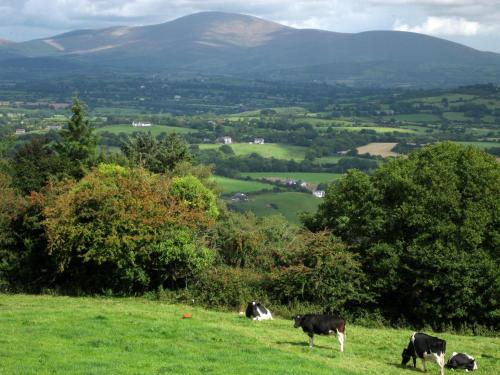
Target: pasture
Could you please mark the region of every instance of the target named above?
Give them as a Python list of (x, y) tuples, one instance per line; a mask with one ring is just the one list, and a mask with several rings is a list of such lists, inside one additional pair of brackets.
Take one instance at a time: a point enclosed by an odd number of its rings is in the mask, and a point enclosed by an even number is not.
[[(394, 375), (417, 374), (411, 367), (400, 367), (401, 351), (407, 345), (411, 330), (399, 329), (369, 329), (347, 323), (345, 353), (340, 353), (336, 337), (316, 336), (314, 349), (307, 347), (307, 336), (299, 329), (294, 329), (292, 321), (286, 319), (258, 322), (249, 320), (235, 312), (217, 312), (191, 306), (166, 304), (141, 298), (80, 298), (15, 295), (0, 295), (1, 312), (0, 317), (0, 374), (70, 374), (242, 374), (285, 374)], [(500, 339), (440, 334), (447, 342), (448, 356), (453, 351), (465, 351), (476, 357), (479, 367), (478, 374), (492, 375), (500, 373)], [(438, 368), (434, 363), (428, 363), (428, 374), (438, 374)], [(192, 313), (192, 319), (181, 319), (185, 312)], [(421, 370), (421, 361), (416, 363)]]
[(380, 156), (384, 157), (395, 156), (393, 157), (400, 155), (391, 151), (398, 143), (369, 143), (369, 144), (357, 148), (358, 154), (362, 155), (363, 154), (369, 154), (373, 156)]
[[(292, 160), (290, 159), (303, 160), (307, 149), (306, 147), (283, 144), (274, 144), (270, 143), (262, 144), (234, 143), (229, 145), (233, 150), (236, 155), (240, 156), (245, 155), (249, 155), (253, 153), (259, 154), (261, 157), (269, 158), (273, 157), (277, 159)], [(221, 144), (200, 144), (199, 146), (200, 150), (215, 149), (219, 148)]]
[(195, 132), (196, 130), (192, 129), (179, 127), (159, 125), (153, 125), (149, 127), (134, 127), (131, 125), (111, 125), (97, 128), (94, 130), (97, 134), (105, 132), (108, 132), (116, 134), (124, 133), (127, 134), (132, 134), (138, 132), (151, 132), (152, 135), (156, 136), (162, 133), (174, 133), (183, 134)]
[(214, 176), (214, 180), (221, 189), (223, 193), (234, 193), (238, 192), (243, 193), (248, 193), (260, 191), (266, 189), (273, 189), (274, 185), (262, 182), (256, 181), (248, 181), (230, 178), (219, 176)]
[(261, 217), (266, 216), (281, 214), (289, 221), (296, 224), (300, 223), (299, 216), (299, 212), (315, 212), (322, 199), (314, 197), (311, 193), (291, 192), (281, 192), (279, 193), (267, 193), (251, 196), (248, 201), (238, 203), (239, 208), (246, 211), (251, 211), (256, 215)]
[(479, 141), (475, 142), (471, 141), (472, 142), (463, 141), (459, 141), (461, 142), (454, 142), (462, 145), (473, 146), (482, 149), (487, 149), (496, 147), (500, 147), (500, 142), (483, 142)]
[(327, 183), (331, 182), (339, 178), (342, 174), (330, 173), (301, 172), (246, 172), (240, 174), (244, 177), (249, 177), (253, 179), (261, 179), (272, 178), (300, 180), (305, 182), (314, 184)]

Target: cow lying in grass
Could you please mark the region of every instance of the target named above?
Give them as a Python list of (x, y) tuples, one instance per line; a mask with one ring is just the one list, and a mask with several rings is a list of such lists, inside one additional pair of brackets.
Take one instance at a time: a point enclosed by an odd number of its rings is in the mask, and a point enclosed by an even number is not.
[(340, 350), (342, 353), (344, 349), (345, 333), (345, 322), (343, 319), (334, 317), (329, 315), (313, 314), (307, 314), (303, 316), (299, 315), (294, 318), (294, 328), (302, 327), (302, 329), (309, 337), (309, 344), (311, 348), (314, 346), (314, 334), (325, 335), (336, 334), (340, 345)]
[(478, 369), (477, 363), (473, 357), (465, 353), (459, 353), (453, 352), (451, 356), (446, 365), (447, 368), (456, 369), (464, 369), (467, 371), (472, 371)]
[(426, 371), (426, 359), (432, 359), (440, 366), (440, 374), (443, 375), (444, 373), (446, 342), (445, 340), (422, 333), (418, 333), (414, 332), (411, 337), (407, 348), (402, 351), (402, 366), (406, 365), (411, 358), (413, 358), (413, 364), (416, 368), (416, 357), (420, 358), (422, 361), (424, 371)]
[(247, 318), (255, 320), (273, 320), (272, 315), (270, 311), (264, 307), (261, 303), (253, 301), (248, 303), (245, 314)]

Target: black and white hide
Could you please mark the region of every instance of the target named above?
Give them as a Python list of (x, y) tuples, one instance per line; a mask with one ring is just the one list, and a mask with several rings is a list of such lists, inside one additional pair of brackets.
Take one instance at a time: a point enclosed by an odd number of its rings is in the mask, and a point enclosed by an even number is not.
[(245, 314), (247, 318), (255, 320), (273, 320), (272, 315), (270, 311), (264, 307), (261, 303), (253, 301), (248, 303), (246, 310), (246, 314)]

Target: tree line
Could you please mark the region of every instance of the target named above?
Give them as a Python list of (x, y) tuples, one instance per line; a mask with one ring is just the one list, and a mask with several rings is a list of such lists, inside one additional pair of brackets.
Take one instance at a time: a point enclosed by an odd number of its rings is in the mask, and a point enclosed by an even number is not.
[(132, 137), (123, 145), (121, 155), (97, 152), (97, 141), (80, 102), (74, 101), (70, 123), (57, 139), (36, 138), (10, 151), (3, 151), (0, 176), (0, 287), (2, 291), (40, 293), (48, 290), (64, 294), (165, 295), (223, 308), (239, 307), (249, 300), (260, 299), (285, 315), (292, 311), (331, 311), (357, 321), (378, 321), (384, 324), (462, 328), (499, 330), (500, 166), (493, 157), (477, 149), (448, 143), (435, 144), (410, 153), (409, 157), (391, 160), (370, 174), (353, 169), (337, 182), (328, 186), (326, 198), (315, 214), (303, 215), (303, 227), (294, 226), (281, 217), (258, 218), (254, 215), (231, 212), (217, 196), (210, 169), (193, 158), (186, 143), (174, 134), (160, 140), (146, 133)]

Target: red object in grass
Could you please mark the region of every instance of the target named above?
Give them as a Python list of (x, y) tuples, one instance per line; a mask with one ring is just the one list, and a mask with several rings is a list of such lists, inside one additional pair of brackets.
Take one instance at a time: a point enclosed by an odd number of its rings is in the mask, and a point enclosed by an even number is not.
[(193, 316), (189, 313), (184, 313), (183, 315), (183, 319), (193, 318), (191, 317)]

